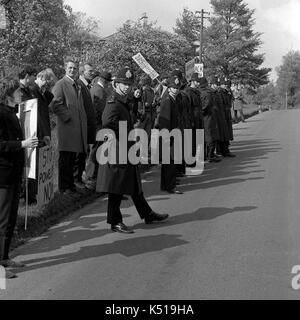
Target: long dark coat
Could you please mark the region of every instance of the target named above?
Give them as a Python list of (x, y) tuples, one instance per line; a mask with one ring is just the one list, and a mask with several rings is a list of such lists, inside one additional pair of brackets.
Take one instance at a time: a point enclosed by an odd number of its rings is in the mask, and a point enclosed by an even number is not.
[(205, 142), (209, 144), (217, 140), (219, 140), (219, 135), (215, 113), (213, 109), (213, 98), (211, 90), (207, 87), (200, 87), (199, 91), (200, 93), (202, 108), (203, 116), (204, 134), (205, 138)]
[(192, 127), (196, 129), (203, 129), (203, 120), (202, 109), (201, 98), (199, 90), (194, 88), (188, 87), (185, 90), (191, 102), (190, 106), (191, 110), (192, 118)]
[(53, 98), (53, 94), (52, 93), (48, 91), (42, 92), (36, 83), (31, 89), (32, 94), (34, 98), (37, 98), (38, 102), (38, 115), (37, 132), (37, 136), (39, 140), (41, 140), (46, 136), (52, 137), (51, 136), (51, 130), (49, 112), (49, 106)]
[(57, 82), (52, 90), (54, 97), (51, 104), (53, 112), (57, 115), (58, 145), (58, 151), (63, 151), (79, 153), (87, 152), (87, 120), (82, 97), (81, 89), (78, 85), (76, 90), (74, 82), (66, 76)]
[(178, 106), (178, 115), (177, 113), (178, 119), (178, 126), (181, 130), (188, 129), (192, 128), (193, 116), (191, 110), (191, 103), (190, 99), (188, 95), (184, 90), (180, 90), (179, 93), (176, 98), (176, 102)]
[[(99, 167), (96, 190), (99, 192), (118, 194), (124, 195), (122, 194), (132, 195), (138, 193), (138, 194), (142, 193), (141, 179), (139, 171), (138, 165), (132, 165), (128, 160), (127, 164), (118, 164), (118, 156), (120, 151), (119, 138), (119, 121), (127, 121), (127, 139), (129, 131), (133, 130), (133, 125), (130, 113), (130, 108), (127, 101), (127, 97), (122, 97), (114, 91), (112, 95), (108, 100), (102, 116), (102, 125), (103, 129), (111, 129), (115, 134), (117, 140), (116, 145), (117, 164), (111, 164), (107, 163), (103, 165), (99, 164)], [(127, 142), (127, 153), (133, 143)]]
[(223, 100), (225, 107), (225, 116), (229, 132), (229, 137), (231, 142), (234, 139), (233, 136), (232, 114), (231, 111), (233, 103), (233, 94), (231, 90), (223, 89), (221, 89)]
[(108, 97), (107, 91), (101, 86), (97, 83), (95, 84), (94, 84), (90, 91), (93, 105), (94, 107), (96, 119), (96, 130), (98, 130), (102, 128), (102, 115), (105, 108), (107, 99)]
[(227, 123), (225, 113), (225, 106), (221, 92), (218, 89), (216, 90), (211, 89), (213, 98), (214, 110), (216, 115), (217, 123), (219, 134), (219, 141), (229, 141), (230, 139), (228, 124)]
[(81, 88), (82, 96), (87, 119), (87, 143), (90, 144), (94, 144), (96, 139), (96, 115), (95, 110), (90, 92), (90, 88), (88, 88), (84, 82), (80, 79), (78, 79), (77, 82)]
[[(166, 129), (171, 132), (174, 129), (179, 128), (178, 118), (179, 110), (179, 105), (177, 97), (175, 101), (169, 94), (168, 89), (163, 95), (160, 105), (160, 111), (158, 119), (159, 130)], [(161, 169), (161, 190), (171, 190), (176, 187), (176, 166), (174, 163), (174, 150), (175, 146), (174, 144), (174, 140), (170, 140), (170, 151), (171, 155), (170, 156), (171, 160), (170, 164), (162, 164)], [(163, 143), (162, 138), (160, 138), (159, 151), (162, 156), (162, 151)]]
[(21, 142), (23, 139), (23, 135), (22, 130), (20, 126), (19, 121), (13, 108), (0, 104), (0, 188), (7, 188), (11, 187), (21, 180), (22, 175), (24, 166), (25, 158), (24, 149), (22, 149)]

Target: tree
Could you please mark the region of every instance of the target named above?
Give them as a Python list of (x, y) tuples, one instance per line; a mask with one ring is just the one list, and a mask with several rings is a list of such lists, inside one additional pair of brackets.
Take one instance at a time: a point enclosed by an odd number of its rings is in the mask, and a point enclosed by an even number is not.
[(180, 17), (176, 19), (176, 27), (174, 28), (174, 32), (179, 35), (185, 38), (188, 42), (192, 44), (195, 40), (199, 40), (200, 36), (201, 24), (198, 16), (187, 8), (184, 8), (184, 9)]
[[(201, 29), (201, 24), (199, 16), (195, 13), (186, 8), (185, 7), (182, 13), (179, 18), (176, 19), (176, 26), (177, 27), (173, 28), (175, 33), (180, 36), (187, 40), (187, 41), (189, 45), (189, 60), (193, 57), (195, 56), (195, 47), (194, 49), (193, 44), (195, 41), (199, 41), (200, 37)], [(205, 46), (205, 32), (204, 34), (203, 41)]]
[(261, 44), (260, 38), (261, 34), (253, 31), (255, 20), (253, 17), (254, 11), (249, 9), (246, 3), (242, 0), (211, 0), (211, 4), (213, 9), (213, 15), (210, 19), (210, 25), (207, 30), (207, 42), (204, 53), (204, 61), (208, 69), (208, 73), (231, 79), (236, 83), (240, 83), (255, 88), (268, 83), (268, 73), (272, 70), (268, 68), (259, 68), (264, 60), (264, 55), (256, 53)]
[(48, 65), (56, 69), (61, 62), (64, 54), (69, 48), (69, 17), (72, 13), (63, 4), (63, 0), (31, 0), (27, 1), (19, 0), (14, 0), (7, 3), (5, 6), (7, 13), (8, 25), (6, 29), (2, 32), (0, 40), (0, 59), (2, 63), (10, 66), (33, 65), (37, 67), (42, 67)]
[(120, 68), (126, 66), (132, 67), (139, 76), (144, 72), (136, 65), (132, 59), (134, 55), (140, 52), (145, 58), (159, 74), (167, 74), (176, 67), (178, 67), (184, 70), (188, 45), (186, 40), (171, 33), (163, 30), (155, 26), (155, 23), (149, 23), (145, 28), (139, 23), (134, 23), (127, 21), (116, 33), (106, 39), (104, 44), (100, 42), (94, 44), (94, 48), (87, 53), (86, 58), (94, 63), (99, 68), (109, 70), (114, 73)]
[(286, 107), (286, 102), (291, 107), (300, 107), (300, 53), (297, 51), (289, 51), (283, 58), (283, 62), (281, 66), (277, 70), (278, 78), (277, 83), (278, 93), (280, 98), (282, 102), (282, 105)]
[(12, 0), (4, 4), (7, 15), (8, 24), (6, 30), (0, 30), (0, 60), (1, 66), (5, 66), (9, 69), (16, 68), (26, 65), (32, 65), (39, 69), (49, 66), (60, 76), (63, 72), (63, 60), (65, 56), (71, 53), (76, 55), (78, 50), (75, 41), (95, 39), (98, 28), (98, 22), (82, 13), (73, 13), (71, 7), (64, 4), (63, 0)]
[(275, 83), (271, 82), (269, 84), (262, 86), (257, 89), (256, 93), (253, 97), (253, 102), (258, 105), (267, 106), (274, 106), (276, 103), (278, 99), (276, 89)]

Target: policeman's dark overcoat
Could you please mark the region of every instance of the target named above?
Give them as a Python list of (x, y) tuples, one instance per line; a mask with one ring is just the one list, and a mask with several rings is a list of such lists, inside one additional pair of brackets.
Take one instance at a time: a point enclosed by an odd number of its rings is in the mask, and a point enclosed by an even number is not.
[[(160, 130), (165, 129), (166, 129), (171, 132), (173, 129), (177, 129), (179, 128), (178, 117), (179, 111), (177, 98), (176, 97), (176, 101), (169, 95), (168, 90), (163, 94), (163, 95), (160, 106), (160, 112), (158, 118), (158, 122), (159, 128)], [(171, 159), (175, 160), (174, 159), (174, 142), (171, 138), (170, 145)], [(163, 143), (162, 139), (160, 139), (160, 154), (162, 154), (162, 143)]]
[(228, 124), (227, 123), (225, 113), (225, 106), (221, 92), (217, 89), (216, 90), (212, 89), (211, 88), (213, 98), (214, 110), (216, 115), (217, 123), (219, 134), (219, 141), (229, 141), (230, 139)]
[(209, 144), (213, 142), (214, 141), (219, 140), (219, 135), (216, 118), (215, 113), (213, 109), (213, 98), (211, 90), (208, 87), (204, 86), (200, 86), (199, 90), (201, 99), (202, 110), (203, 114), (203, 121), (205, 137), (205, 142)]
[(191, 107), (192, 120), (192, 124), (193, 128), (198, 129), (203, 129), (203, 121), (201, 99), (199, 90), (195, 88), (187, 87), (185, 90), (191, 102), (190, 109)]
[[(120, 151), (119, 138), (119, 121), (127, 121), (127, 138), (130, 131), (133, 130), (133, 125), (130, 112), (130, 108), (127, 97), (120, 96), (117, 92), (113, 92), (112, 96), (108, 99), (102, 115), (102, 129), (111, 129), (115, 134), (117, 140), (116, 143), (117, 164), (109, 164), (99, 165), (97, 184), (97, 191), (107, 193), (132, 195), (136, 193), (140, 194), (142, 191), (141, 180), (138, 165), (132, 165), (128, 160), (127, 164), (119, 164), (118, 157)], [(127, 153), (133, 143), (127, 142)]]
[(229, 130), (229, 134), (230, 140), (231, 142), (233, 139), (233, 132), (232, 119), (232, 115), (231, 111), (233, 103), (233, 95), (231, 91), (232, 90), (222, 89), (220, 90), (222, 95), (225, 107), (225, 116), (227, 124)]

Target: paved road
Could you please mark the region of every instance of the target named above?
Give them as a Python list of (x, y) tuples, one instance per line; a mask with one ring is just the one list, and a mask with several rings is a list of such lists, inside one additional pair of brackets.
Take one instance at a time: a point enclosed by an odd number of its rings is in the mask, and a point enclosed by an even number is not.
[(300, 110), (292, 111), (272, 111), (255, 116), (245, 123), (235, 125), (235, 141), (231, 149), (239, 156), (234, 159), (224, 159), (221, 164), (209, 164), (201, 177), (185, 177), (180, 185), (185, 195), (171, 195), (159, 192), (159, 170), (154, 170), (145, 175), (144, 188), (147, 197), (155, 211), (170, 213), (171, 217), (168, 223), (146, 226), (139, 219), (130, 200), (123, 203), (124, 221), (135, 227), (136, 233), (131, 235), (111, 233), (105, 221), (107, 200), (102, 199), (73, 214), (41, 237), (15, 250), (16, 260), (26, 262), (28, 266), (18, 273), (18, 278), (8, 282), (6, 291), (0, 291), (0, 299), (191, 299), (300, 299), (300, 292), (292, 289), (292, 267), (300, 264), (300, 169)]

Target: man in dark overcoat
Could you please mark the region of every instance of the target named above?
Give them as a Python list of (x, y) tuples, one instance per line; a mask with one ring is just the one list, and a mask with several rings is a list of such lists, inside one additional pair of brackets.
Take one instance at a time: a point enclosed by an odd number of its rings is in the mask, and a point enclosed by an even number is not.
[[(178, 118), (178, 100), (176, 99), (180, 89), (181, 85), (180, 79), (175, 75), (174, 75), (169, 78), (168, 84), (168, 88), (163, 95), (160, 105), (160, 111), (158, 120), (159, 130), (167, 129), (170, 133), (174, 129), (179, 129)], [(178, 194), (182, 194), (182, 192), (176, 189), (176, 184), (177, 166), (174, 162), (174, 139), (164, 142), (162, 137), (161, 144), (166, 143), (170, 143), (170, 151), (171, 155), (170, 164), (161, 164), (161, 190), (170, 193)]]
[(225, 106), (225, 116), (229, 133), (229, 140), (225, 142), (225, 156), (228, 157), (235, 157), (235, 155), (234, 154), (230, 152), (229, 145), (230, 147), (230, 141), (234, 141), (233, 132), (233, 128), (232, 121), (233, 123), (232, 116), (232, 111), (231, 111), (233, 104), (233, 94), (231, 90), (231, 81), (229, 80), (222, 80), (221, 85), (220, 91), (222, 95), (224, 104)]
[(211, 89), (214, 103), (213, 104), (216, 117), (219, 134), (219, 138), (216, 146), (217, 154), (225, 157), (226, 155), (226, 147), (227, 143), (230, 139), (228, 124), (226, 120), (226, 117), (225, 112), (226, 114), (225, 105), (222, 93), (220, 89), (220, 82), (218, 78), (214, 77), (211, 83)]
[(58, 152), (59, 150), (59, 192), (70, 194), (76, 192), (73, 173), (74, 171), (75, 161), (78, 154), (87, 152), (87, 120), (82, 97), (81, 89), (76, 81), (78, 72), (78, 64), (72, 59), (70, 58), (66, 60), (65, 67), (66, 75), (56, 83), (52, 90), (54, 97), (51, 104), (53, 111), (57, 116)]
[[(196, 154), (197, 147), (196, 142), (196, 130), (199, 129), (203, 129), (203, 121), (202, 110), (201, 99), (199, 90), (200, 78), (198, 73), (193, 73), (191, 79), (191, 84), (185, 90), (190, 100), (190, 106), (191, 110), (190, 111), (192, 115), (192, 120), (191, 127), (193, 134), (192, 148), (194, 157)], [(191, 165), (195, 167), (196, 164)]]
[[(168, 214), (160, 214), (153, 212), (145, 199), (143, 194), (140, 175), (138, 166), (130, 163), (127, 156), (127, 164), (121, 164), (118, 160), (113, 164), (108, 162), (104, 164), (99, 163), (99, 169), (97, 183), (97, 191), (100, 192), (108, 193), (107, 223), (111, 225), (111, 230), (115, 232), (128, 233), (133, 233), (132, 229), (126, 226), (123, 222), (122, 215), (120, 209), (120, 205), (124, 194), (131, 196), (135, 206), (141, 219), (145, 219), (145, 223), (151, 223), (157, 221), (162, 221), (168, 218)], [(132, 88), (134, 77), (132, 70), (125, 67), (119, 71), (114, 81), (114, 90), (111, 96), (107, 101), (102, 117), (102, 130), (113, 130), (116, 140), (116, 154), (118, 155), (121, 151), (122, 145), (120, 145), (119, 126), (119, 122), (123, 121), (127, 123), (127, 134), (134, 129), (130, 113), (130, 107), (128, 103), (128, 96)], [(127, 153), (130, 147), (129, 141), (128, 143)]]
[[(105, 71), (101, 71), (97, 76), (92, 87), (91, 86), (90, 92), (95, 113), (96, 128), (96, 132), (102, 128), (102, 116), (106, 103), (108, 96), (108, 88), (112, 80), (112, 73)], [(98, 163), (95, 161), (93, 170), (89, 170), (87, 165), (87, 179), (86, 186), (90, 189), (94, 190), (96, 187), (96, 181), (98, 173)], [(92, 146), (91, 162), (94, 157), (95, 152), (98, 146), (97, 142)]]
[[(86, 62), (80, 66), (79, 71), (80, 75), (77, 81), (78, 84), (81, 89), (82, 97), (85, 111), (87, 119), (87, 135), (88, 151), (90, 155), (92, 147), (95, 143), (96, 139), (96, 116), (95, 109), (93, 105), (91, 94), (90, 95), (91, 84), (94, 74), (94, 68), (90, 63)], [(89, 163), (86, 164), (87, 157), (88, 155), (84, 153), (79, 153), (76, 159), (75, 170), (75, 185), (80, 188), (85, 188), (85, 184), (83, 182), (83, 174), (86, 168), (86, 165), (89, 166)]]
[(200, 93), (203, 116), (204, 133), (206, 149), (207, 149), (206, 155), (208, 162), (220, 162), (220, 159), (216, 158), (215, 153), (216, 143), (219, 139), (219, 134), (218, 130), (216, 117), (214, 109), (214, 103), (212, 94), (211, 90), (208, 86), (208, 82), (205, 76), (200, 79), (199, 91)]

